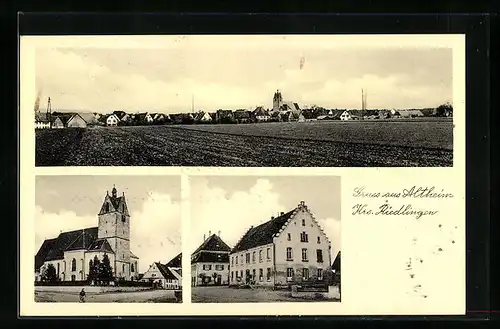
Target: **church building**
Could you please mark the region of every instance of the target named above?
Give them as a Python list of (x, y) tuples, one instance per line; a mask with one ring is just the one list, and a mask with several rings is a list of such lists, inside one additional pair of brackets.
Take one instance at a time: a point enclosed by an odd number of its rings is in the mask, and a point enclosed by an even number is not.
[(282, 212), (278, 217), (271, 217), (270, 221), (249, 229), (232, 250), (230, 254), (230, 285), (250, 284), (275, 287), (287, 287), (293, 284), (302, 284), (323, 282), (325, 273), (329, 270), (331, 262), (331, 243), (312, 213), (302, 200), (297, 207), (286, 213)]
[(115, 278), (129, 281), (137, 279), (139, 258), (130, 251), (130, 217), (124, 193), (120, 196), (117, 195), (117, 189), (113, 187), (111, 195), (107, 192), (98, 215), (98, 226), (60, 233), (56, 238), (45, 240), (35, 257), (35, 280), (41, 280), (41, 276), (45, 267), (51, 264), (55, 267), (57, 276), (62, 281), (84, 281), (88, 277), (90, 265), (96, 255), (101, 262), (104, 255), (108, 256)]
[(277, 90), (273, 97), (273, 112), (278, 111), (279, 111), (283, 104), (283, 98), (281, 92), (278, 90)]
[(191, 257), (191, 286), (210, 285), (229, 285), (229, 254), (231, 250), (229, 246), (220, 238), (220, 235), (213, 234), (209, 233), (208, 239), (204, 237), (204, 241), (194, 252)]

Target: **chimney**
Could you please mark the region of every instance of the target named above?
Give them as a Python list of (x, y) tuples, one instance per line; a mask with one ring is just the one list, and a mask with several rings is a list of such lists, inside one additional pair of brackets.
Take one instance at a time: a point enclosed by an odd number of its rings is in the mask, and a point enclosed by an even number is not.
[(220, 229), (218, 232), (218, 236), (220, 237)]
[(283, 216), (284, 214), (284, 212), (280, 212), (280, 215)]
[(211, 235), (211, 230), (209, 230), (209, 238)]
[(203, 242), (204, 241), (206, 240), (206, 235), (204, 234)]
[(274, 218), (274, 216), (271, 216), (271, 220), (275, 219)]

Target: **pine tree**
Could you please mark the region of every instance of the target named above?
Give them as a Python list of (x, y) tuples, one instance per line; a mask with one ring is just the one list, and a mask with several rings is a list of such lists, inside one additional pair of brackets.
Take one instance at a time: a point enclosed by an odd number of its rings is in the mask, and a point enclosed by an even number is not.
[(48, 264), (44, 271), (42, 275), (42, 281), (50, 282), (54, 282), (57, 281), (57, 275), (56, 270), (53, 264)]
[[(100, 281), (100, 277), (99, 273), (100, 267), (100, 262), (97, 256), (98, 255), (95, 255), (91, 269), (92, 275), (91, 280), (95, 282), (96, 281)], [(90, 274), (89, 275), (90, 277)]]
[(111, 267), (109, 258), (107, 254), (104, 254), (102, 262), (100, 263), (99, 272), (99, 278), (107, 284), (114, 279), (112, 266)]

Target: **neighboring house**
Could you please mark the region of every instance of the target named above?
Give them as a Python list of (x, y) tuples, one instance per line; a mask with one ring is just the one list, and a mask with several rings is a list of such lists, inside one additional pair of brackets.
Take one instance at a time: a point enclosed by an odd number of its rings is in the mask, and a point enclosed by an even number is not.
[(83, 119), (81, 115), (77, 113), (75, 113), (70, 117), (66, 123), (66, 127), (71, 128), (86, 128), (87, 126), (87, 122)]
[(162, 124), (170, 120), (170, 118), (168, 114), (158, 113), (156, 113), (151, 115), (153, 118), (153, 122), (156, 124)]
[(229, 254), (231, 250), (229, 246), (217, 235), (209, 232), (209, 236), (193, 253), (191, 257), (191, 286), (210, 285), (229, 285)]
[(57, 276), (62, 281), (82, 281), (88, 279), (89, 269), (96, 255), (101, 262), (105, 253), (108, 257), (115, 277), (130, 281), (137, 276), (139, 258), (130, 251), (130, 218), (124, 194), (118, 198), (116, 188), (113, 187), (112, 195), (106, 194), (98, 216), (98, 226), (74, 231), (60, 233), (57, 238), (45, 240), (35, 256), (35, 273), (39, 273), (38, 279), (41, 279), (41, 274), (47, 265), (51, 264), (55, 267)]
[(300, 112), (298, 120), (299, 122), (303, 122), (316, 121), (317, 119), (314, 114), (314, 111), (310, 109), (305, 109)]
[(43, 113), (38, 111), (36, 112), (35, 113), (35, 129), (46, 129), (51, 128), (51, 124), (50, 115), (47, 113)]
[(216, 113), (216, 121), (220, 123), (230, 123), (234, 122), (234, 115), (232, 111), (230, 110), (226, 110), (218, 109)]
[(352, 118), (350, 113), (348, 113), (350, 112), (346, 110), (342, 112), (340, 116), (340, 120), (344, 120), (344, 121), (348, 120), (352, 120), (354, 118)]
[(136, 120), (137, 120), (139, 124), (150, 124), (154, 122), (153, 118), (150, 114), (146, 112), (147, 113), (140, 113), (136, 114)]
[(198, 123), (207, 123), (212, 122), (212, 117), (208, 112), (200, 111), (195, 115), (194, 121)]
[(331, 262), (331, 244), (328, 238), (305, 203), (302, 200), (296, 208), (275, 218), (256, 227), (251, 227), (240, 240), (232, 250), (230, 254), (230, 285), (237, 285), (242, 283), (276, 287), (287, 287), (292, 284), (305, 285), (309, 283), (323, 283), (325, 270), (329, 270)]
[(246, 110), (242, 109), (239, 109), (234, 112), (234, 118), (237, 123), (246, 123), (250, 122), (250, 112)]
[(141, 278), (141, 281), (146, 282), (151, 282), (165, 289), (180, 289), (182, 286), (182, 263), (181, 265), (182, 259), (181, 253), (173, 259), (166, 264), (163, 264), (159, 262), (154, 262), (144, 274)]
[(57, 129), (64, 128), (65, 126), (61, 118), (59, 117), (55, 117), (54, 119), (53, 117), (52, 125), (51, 125), (53, 129)]
[(120, 121), (120, 119), (114, 114), (112, 114), (106, 117), (106, 125), (109, 126), (117, 126)]
[(270, 116), (267, 110), (266, 110), (262, 107), (257, 107), (252, 113), (252, 117), (258, 122), (265, 122), (269, 121), (270, 117)]
[(333, 263), (331, 268), (333, 273), (334, 273), (334, 281), (339, 282), (340, 282), (341, 270), (341, 252), (339, 251)]
[(425, 115), (419, 110), (400, 110), (399, 112), (402, 118), (409, 118), (422, 117)]

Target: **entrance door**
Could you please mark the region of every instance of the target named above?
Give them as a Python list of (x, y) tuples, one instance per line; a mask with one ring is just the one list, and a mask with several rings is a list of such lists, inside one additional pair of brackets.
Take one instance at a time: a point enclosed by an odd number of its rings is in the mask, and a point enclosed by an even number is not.
[(251, 276), (250, 274), (250, 270), (248, 268), (245, 273), (245, 281), (248, 285), (249, 284)]
[(218, 275), (217, 278), (216, 284), (219, 285), (221, 285), (222, 281), (222, 279), (221, 275)]
[(76, 281), (76, 276), (75, 275), (71, 275), (71, 281)]

